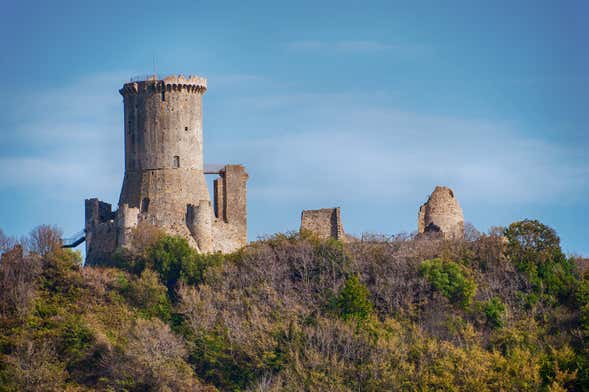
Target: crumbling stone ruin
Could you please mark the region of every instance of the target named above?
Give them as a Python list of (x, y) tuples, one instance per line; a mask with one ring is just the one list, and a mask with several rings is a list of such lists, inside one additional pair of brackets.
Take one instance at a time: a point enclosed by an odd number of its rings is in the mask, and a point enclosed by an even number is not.
[[(196, 76), (184, 77), (180, 75), (159, 80), (154, 76), (141, 81), (126, 83), (120, 91), (124, 102), (125, 160), (125, 173), (117, 211), (113, 211), (110, 204), (94, 199), (88, 199), (85, 203), (85, 228), (87, 263), (98, 263), (111, 255), (116, 249), (129, 247), (131, 232), (140, 223), (146, 223), (158, 227), (167, 233), (184, 237), (200, 252), (230, 252), (245, 245), (247, 241), (246, 186), (248, 175), (242, 165), (228, 165), (205, 173), (203, 158), (202, 99), (207, 87), (206, 79)], [(214, 196), (212, 205), (204, 174), (219, 174), (214, 183)]]
[(435, 190), (430, 196), (427, 202), (420, 207), (418, 217), (418, 234), (439, 232), (447, 239), (459, 239), (464, 237), (464, 221), (463, 212), (451, 189), (443, 186), (436, 186)]
[(300, 231), (302, 232), (307, 231), (313, 233), (321, 239), (325, 239), (332, 238), (345, 241), (347, 239), (342, 225), (340, 207), (329, 208), (314, 210), (302, 210)]

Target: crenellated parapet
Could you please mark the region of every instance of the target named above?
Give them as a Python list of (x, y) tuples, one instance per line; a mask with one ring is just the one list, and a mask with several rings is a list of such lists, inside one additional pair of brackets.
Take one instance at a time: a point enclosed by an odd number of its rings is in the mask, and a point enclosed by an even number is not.
[(155, 76), (150, 77), (145, 80), (127, 83), (119, 91), (121, 95), (125, 96), (146, 93), (177, 92), (183, 92), (203, 94), (207, 89), (207, 79), (199, 76), (189, 75), (187, 78), (182, 75), (171, 75), (173, 76), (168, 76), (163, 79), (159, 79)]

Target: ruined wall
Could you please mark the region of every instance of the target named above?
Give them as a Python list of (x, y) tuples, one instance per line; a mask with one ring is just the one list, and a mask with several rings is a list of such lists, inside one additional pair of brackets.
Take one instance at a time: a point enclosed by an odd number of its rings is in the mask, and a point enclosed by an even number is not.
[(117, 247), (117, 228), (115, 220), (116, 214), (112, 212), (112, 208), (110, 204), (102, 202), (95, 198), (85, 200), (85, 221), (86, 255), (86, 263), (91, 265), (102, 263), (108, 260)]
[(448, 239), (459, 239), (464, 237), (464, 221), (463, 212), (453, 192), (449, 187), (437, 186), (429, 198), (427, 202), (420, 207), (418, 215), (418, 233), (424, 233), (441, 232), (444, 237)]
[(213, 233), (212, 228), (214, 216), (211, 202), (207, 200), (201, 200), (199, 205), (189, 205), (187, 219), (187, 223), (193, 237), (196, 241), (200, 252), (205, 253), (209, 253), (214, 251), (213, 242)]
[(342, 222), (340, 208), (336, 207), (337, 208), (328, 208), (316, 210), (303, 210), (301, 217), (301, 223), (300, 232), (308, 231), (313, 233), (322, 239), (334, 238), (340, 240), (346, 240)]
[(214, 181), (214, 213), (215, 219), (213, 223), (213, 233), (212, 238), (214, 251), (231, 252), (247, 244), (247, 183), (248, 175), (242, 165), (226, 165), (219, 178)]

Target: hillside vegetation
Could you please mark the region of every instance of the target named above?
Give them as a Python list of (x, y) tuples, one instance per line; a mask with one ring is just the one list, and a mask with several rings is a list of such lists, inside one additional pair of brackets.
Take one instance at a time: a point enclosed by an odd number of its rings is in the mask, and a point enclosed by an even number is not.
[(13, 248), (14, 242), (0, 235), (0, 251), (5, 251), (0, 264), (0, 391), (389, 391), (393, 390), (448, 391), (540, 391), (589, 390), (589, 277), (578, 276), (573, 259), (563, 255), (556, 232), (536, 221), (522, 221), (483, 235), (471, 235), (465, 241), (450, 241), (432, 237), (399, 236), (392, 239), (343, 243), (333, 240), (321, 241), (308, 234), (281, 234), (255, 242), (233, 255), (199, 255), (181, 238), (164, 236), (155, 230), (142, 227), (134, 233), (138, 251), (116, 254), (109, 266), (82, 267), (79, 253), (59, 248), (58, 235), (53, 227), (38, 227), (24, 243), (24, 254)]

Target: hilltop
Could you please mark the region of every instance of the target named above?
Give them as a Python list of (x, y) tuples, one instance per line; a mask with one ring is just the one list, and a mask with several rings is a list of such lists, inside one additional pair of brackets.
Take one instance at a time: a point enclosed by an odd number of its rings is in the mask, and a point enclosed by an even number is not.
[(134, 231), (134, 252), (118, 252), (107, 265), (82, 267), (80, 254), (59, 247), (59, 234), (49, 226), (35, 229), (22, 248), (5, 238), (0, 243), (3, 253), (0, 270), (0, 391), (186, 391), (245, 390), (256, 391), (509, 390), (586, 390), (589, 383), (589, 278), (577, 272), (574, 259), (563, 254), (555, 231), (537, 221), (521, 221), (485, 234), (472, 233), (465, 239), (448, 239), (435, 235), (380, 237), (343, 243), (333, 239), (319, 239), (310, 233), (280, 234), (254, 242), (232, 254), (198, 254), (183, 238), (168, 236), (145, 226)]

